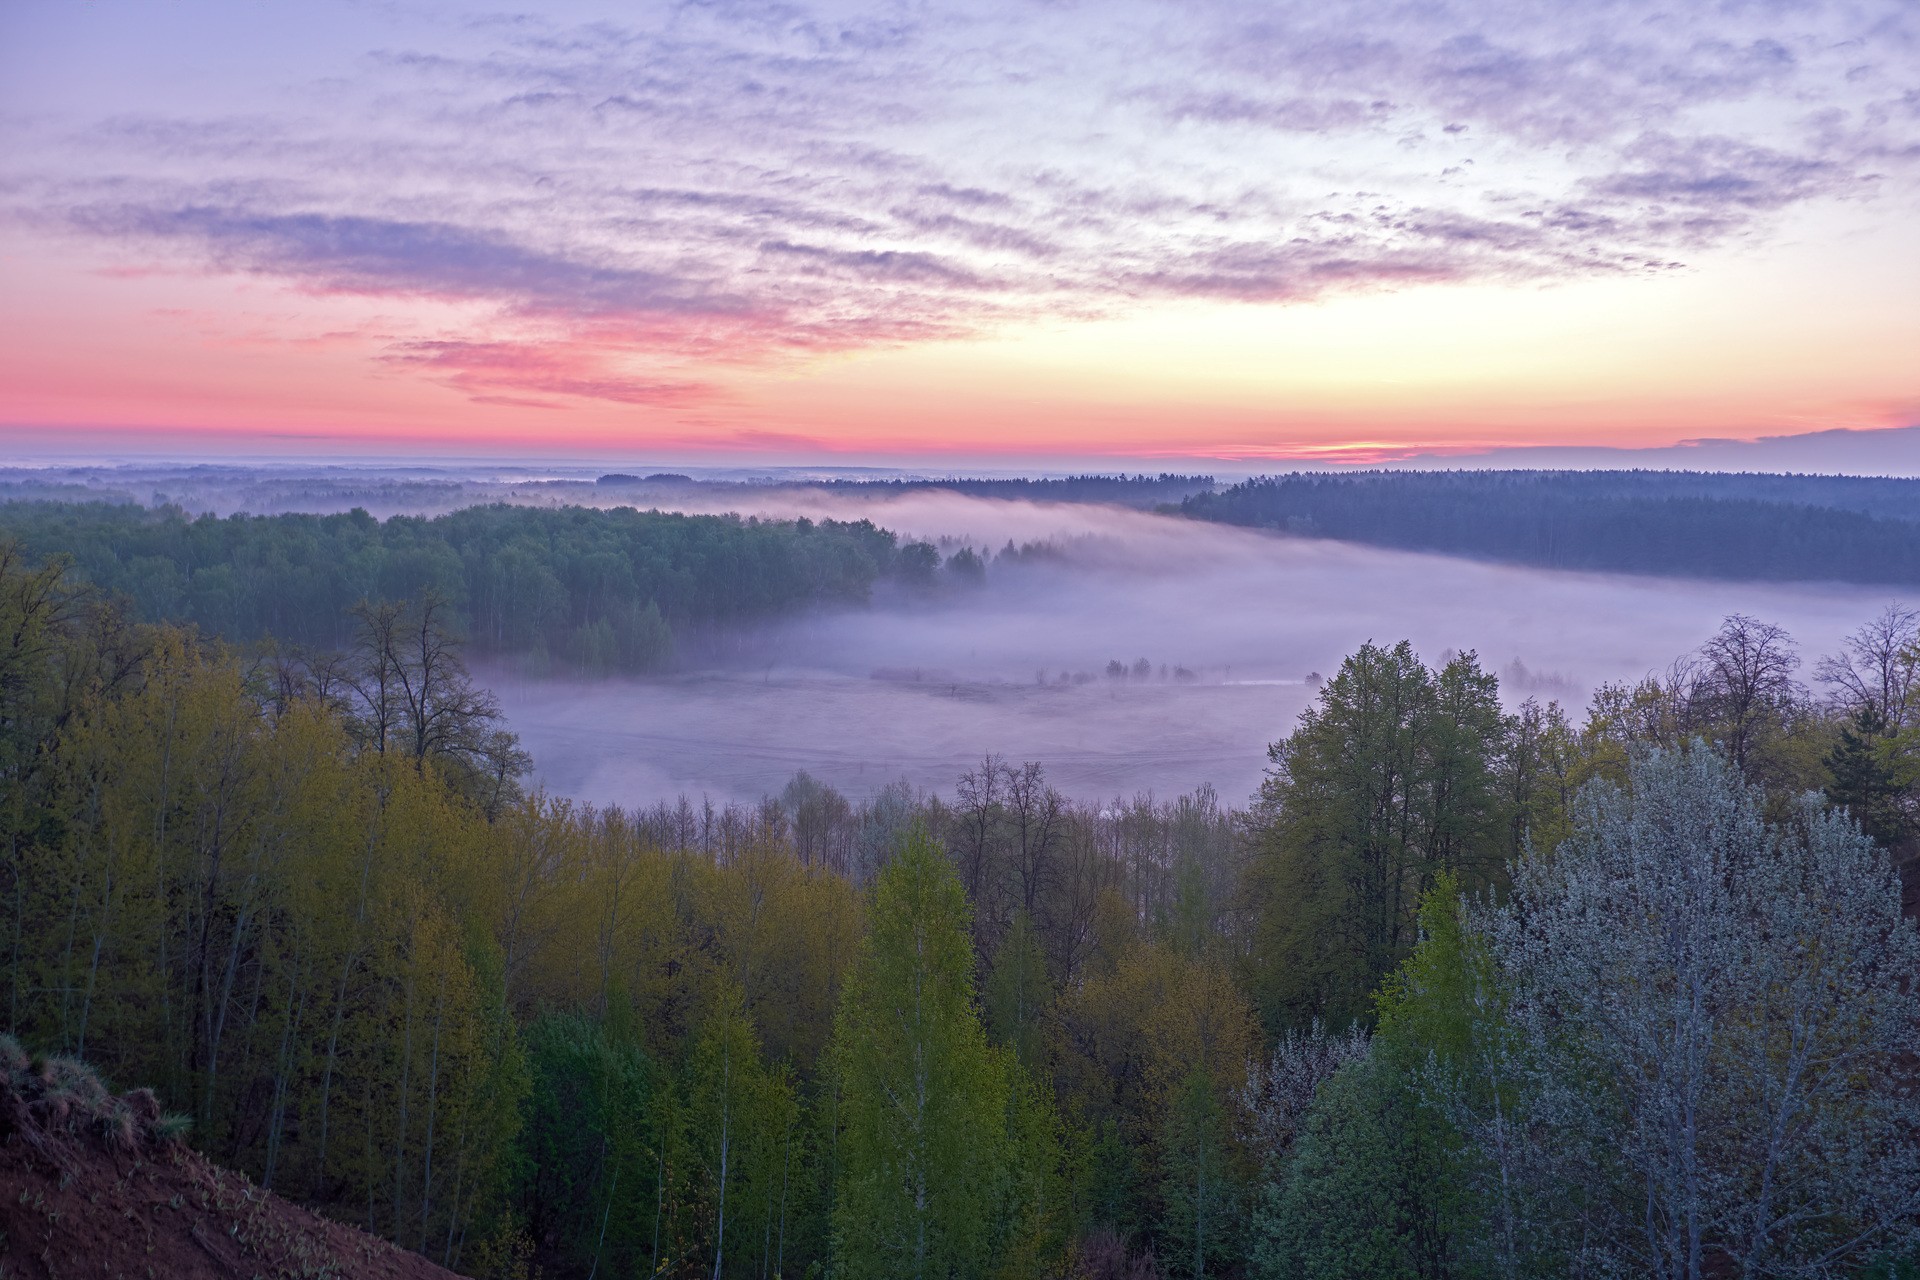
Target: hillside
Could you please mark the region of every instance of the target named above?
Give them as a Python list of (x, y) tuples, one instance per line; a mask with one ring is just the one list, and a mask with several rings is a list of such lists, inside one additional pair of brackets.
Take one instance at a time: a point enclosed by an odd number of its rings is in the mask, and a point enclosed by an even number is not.
[(208, 1161), (179, 1140), (150, 1089), (113, 1097), (84, 1065), (61, 1058), (29, 1059), (12, 1039), (0, 1036), (0, 1274), (12, 1280), (48, 1280), (79, 1275), (228, 1280), (232, 1277), (328, 1278), (338, 1280), (453, 1280), (454, 1273), (366, 1233), (319, 1217)]
[(1754, 581), (1835, 581), (1879, 585), (1920, 585), (1920, 481), (1858, 477), (1651, 472), (1458, 471), (1295, 474), (1253, 479), (1220, 491), (1187, 497), (1177, 510), (1190, 518), (1406, 550), (1427, 551), (1548, 568)]
[(351, 611), (359, 601), (434, 596), (451, 606), (476, 653), (560, 662), (589, 673), (654, 670), (668, 663), (676, 645), (710, 630), (759, 622), (818, 607), (862, 604), (882, 576), (926, 577), (940, 560), (933, 548), (900, 548), (894, 535), (867, 522), (785, 522), (615, 509), (482, 506), (428, 519), (399, 516), (381, 522), (366, 513), (189, 518), (182, 510), (106, 503), (0, 502), (0, 540), (15, 540), (33, 557), (68, 556), (78, 576), (127, 599), (141, 620), (186, 623), (240, 645), (271, 637), (283, 644), (330, 651), (351, 644), (357, 630)]

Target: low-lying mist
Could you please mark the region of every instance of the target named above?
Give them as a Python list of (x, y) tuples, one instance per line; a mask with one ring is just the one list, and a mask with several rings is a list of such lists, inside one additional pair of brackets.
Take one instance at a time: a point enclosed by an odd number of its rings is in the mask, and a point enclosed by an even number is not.
[(684, 791), (740, 800), (775, 792), (801, 768), (858, 798), (898, 779), (943, 792), (986, 752), (1045, 763), (1056, 786), (1086, 800), (1150, 790), (1165, 796), (1208, 782), (1237, 804), (1258, 786), (1268, 743), (1285, 734), (1323, 675), (1363, 641), (1409, 639), (1430, 662), (1449, 650), (1475, 649), (1513, 703), (1532, 695), (1579, 709), (1598, 682), (1642, 676), (1702, 642), (1728, 613), (1743, 612), (1786, 626), (1810, 664), (1887, 604), (1886, 591), (1841, 586), (1726, 583), (1538, 571), (1266, 534), (1105, 507), (991, 500), (934, 492), (871, 500), (816, 491), (779, 490), (748, 502), (691, 497), (679, 510), (873, 521), (902, 535), (993, 554), (1010, 543), (1047, 550), (993, 562), (980, 586), (954, 581), (934, 596), (878, 595), (869, 609), (809, 616), (681, 654), (683, 673), (666, 679), (528, 680), (503, 669), (484, 670), (550, 790), (596, 802), (640, 803)]

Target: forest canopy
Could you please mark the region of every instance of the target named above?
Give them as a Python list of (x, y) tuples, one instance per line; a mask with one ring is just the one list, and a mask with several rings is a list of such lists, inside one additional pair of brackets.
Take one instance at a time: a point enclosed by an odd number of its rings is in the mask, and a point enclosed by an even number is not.
[(1650, 471), (1378, 471), (1346, 474), (1297, 474), (1255, 478), (1222, 490), (1191, 495), (1177, 509), (1190, 518), (1408, 550), (1439, 552), (1548, 568), (1746, 580), (1822, 580), (1901, 585), (1920, 583), (1920, 480), (1832, 476), (1756, 475)]
[(940, 557), (930, 544), (906, 544), (867, 521), (774, 521), (616, 509), (481, 506), (431, 518), (396, 516), (380, 522), (365, 512), (190, 518), (176, 509), (120, 504), (0, 503), (0, 536), (16, 539), (30, 555), (66, 555), (78, 577), (127, 598), (143, 621), (190, 624), (238, 645), (273, 639), (307, 650), (343, 650), (355, 635), (351, 608), (363, 600), (440, 599), (478, 653), (557, 662), (588, 673), (657, 670), (671, 659), (676, 644), (718, 627), (760, 621), (814, 606), (861, 604), (884, 577), (931, 582)]
[(1602, 688), (1580, 720), (1551, 703), (1508, 706), (1472, 652), (1429, 665), (1404, 642), (1352, 653), (1272, 754), (1268, 785), (1239, 813), (1210, 792), (1081, 804), (1055, 790), (1042, 763), (985, 758), (942, 796), (893, 785), (858, 803), (804, 774), (756, 806), (587, 807), (544, 795), (430, 601), (362, 606), (346, 650), (315, 663), (250, 661), (188, 630), (131, 622), (98, 590), (0, 546), (0, 993), (8, 1032), (36, 1053), (84, 1056), (117, 1081), (153, 1085), (207, 1154), (272, 1188), (479, 1278), (838, 1275), (1097, 1280), (1616, 1276), (1892, 1276), (1920, 1244), (1920, 1103), (1909, 1086), (1920, 1030), (1920, 944), (1895, 869), (1920, 830), (1920, 614), (1891, 608), (1799, 680), (1800, 658), (1781, 628), (1738, 615), (1658, 676)]

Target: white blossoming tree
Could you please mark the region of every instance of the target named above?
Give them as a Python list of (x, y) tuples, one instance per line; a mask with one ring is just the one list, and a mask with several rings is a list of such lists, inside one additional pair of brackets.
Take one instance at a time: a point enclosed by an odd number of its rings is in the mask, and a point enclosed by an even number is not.
[(1846, 818), (1808, 799), (1782, 827), (1762, 821), (1759, 797), (1721, 754), (1697, 744), (1688, 751), (1649, 752), (1633, 764), (1627, 789), (1596, 783), (1583, 794), (1572, 836), (1551, 853), (1529, 853), (1516, 864), (1507, 902), (1469, 909), (1470, 926), (1490, 954), (1502, 1016), (1484, 1021), (1472, 1086), (1456, 1092), (1496, 1217), (1485, 1237), (1497, 1273), (1686, 1278), (1716, 1275), (1822, 1277), (1852, 1274), (1877, 1255), (1913, 1246), (1920, 1203), (1920, 1115), (1914, 1054), (1920, 1029), (1920, 936), (1900, 912), (1899, 886), (1886, 856)]

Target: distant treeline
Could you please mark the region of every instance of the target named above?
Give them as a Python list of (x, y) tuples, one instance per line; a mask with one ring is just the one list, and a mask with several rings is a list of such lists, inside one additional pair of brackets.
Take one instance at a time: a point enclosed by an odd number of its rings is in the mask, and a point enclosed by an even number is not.
[(1751, 580), (1832, 580), (1879, 584), (1920, 584), (1920, 481), (1903, 479), (1637, 471), (1462, 471), (1458, 472), (1372, 472), (1336, 475), (1297, 474), (1252, 479), (1222, 491), (1189, 496), (1178, 509), (1193, 518), (1405, 549), (1441, 552), (1555, 568)]
[(103, 502), (180, 507), (190, 513), (344, 512), (362, 506), (377, 514), (430, 515), (493, 502), (546, 506), (601, 505), (611, 500), (643, 508), (674, 504), (693, 495), (737, 501), (808, 491), (883, 498), (914, 492), (940, 490), (999, 499), (1063, 503), (1102, 503), (1150, 510), (1215, 488), (1214, 477), (1199, 475), (1083, 475), (1045, 479), (1001, 478), (797, 478), (776, 472), (750, 478), (699, 478), (672, 471), (610, 472), (593, 479), (544, 477), (528, 474), (475, 474), (437, 468), (255, 468), (196, 465), (151, 468), (104, 465), (53, 469), (0, 467), (0, 501)]
[(676, 641), (710, 628), (774, 617), (813, 605), (863, 602), (882, 576), (930, 581), (941, 559), (929, 544), (898, 545), (894, 535), (867, 522), (760, 521), (736, 517), (577, 508), (476, 507), (433, 518), (394, 517), (382, 522), (364, 512), (191, 518), (176, 509), (128, 505), (18, 502), (0, 504), (0, 539), (17, 540), (31, 555), (67, 555), (81, 577), (130, 599), (144, 620), (188, 623), (242, 645), (268, 638), (321, 650), (343, 649), (356, 635), (351, 609), (362, 600), (419, 599), (431, 591), (452, 607), (475, 652), (553, 660), (590, 671), (654, 669), (669, 661)]
[[(1163, 473), (1156, 475), (1080, 475), (1058, 478), (833, 479), (793, 484), (778, 484), (773, 487), (817, 489), (863, 495), (891, 495), (933, 490), (956, 492), (971, 496), (1043, 502), (1104, 503), (1146, 508), (1177, 502), (1212, 490), (1216, 484), (1212, 476)], [(765, 490), (767, 483), (707, 482), (676, 473), (659, 473), (643, 476), (612, 472), (596, 482), (603, 488), (671, 486), (675, 487)]]
[(1147, 508), (1212, 492), (1215, 482), (1212, 476), (1163, 473), (1156, 475), (1081, 475), (1049, 479), (977, 479), (830, 481), (819, 487), (841, 492), (902, 492), (935, 489), (982, 497), (1048, 502), (1106, 503)]

